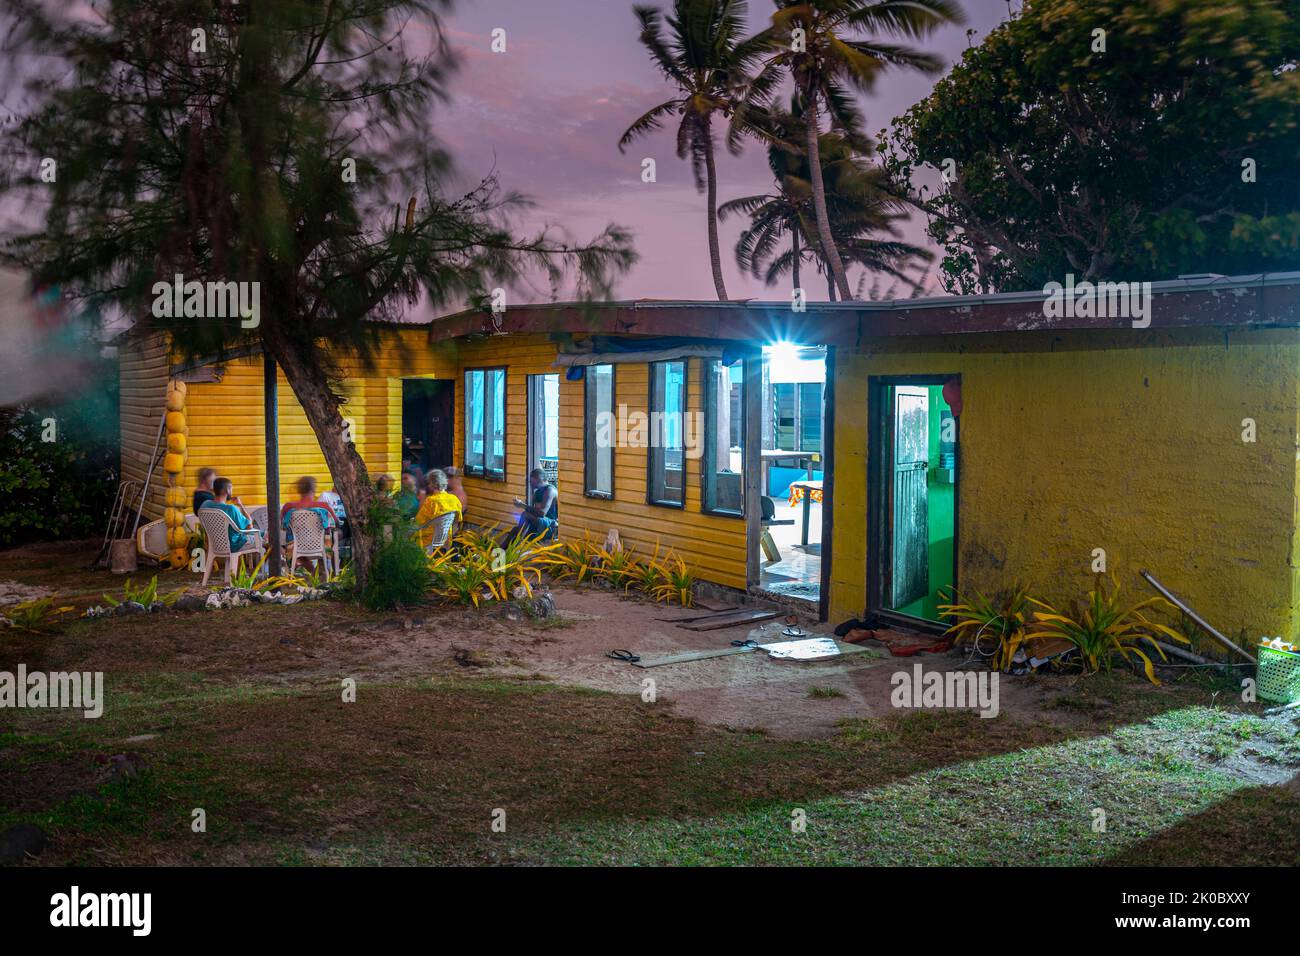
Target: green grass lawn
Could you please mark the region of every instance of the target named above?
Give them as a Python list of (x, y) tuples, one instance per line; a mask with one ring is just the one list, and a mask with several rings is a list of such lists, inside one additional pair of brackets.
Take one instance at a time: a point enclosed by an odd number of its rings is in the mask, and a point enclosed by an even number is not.
[[(54, 840), (42, 863), (329, 863), (894, 864), (1295, 863), (1300, 813), (1294, 790), (1284, 786), (1300, 764), (1300, 739), (1292, 722), (1205, 704), (1210, 693), (1149, 697), (1130, 675), (1103, 675), (1080, 682), (1063, 707), (1102, 716), (1068, 725), (944, 712), (900, 712), (885, 718), (848, 721), (830, 740), (776, 740), (759, 733), (705, 727), (629, 696), (563, 688), (539, 681), (435, 680), (360, 684), (356, 703), (342, 703), (339, 684), (327, 680), (218, 682), (197, 673), (162, 671), (109, 676), (112, 705), (98, 721), (50, 711), (10, 711), (0, 732), (0, 828), (21, 820), (40, 823)], [(125, 751), (140, 753), (148, 767), (134, 779), (103, 783), (98, 759)], [(195, 807), (206, 811), (207, 832), (190, 829)], [(495, 810), (505, 810), (505, 833), (491, 830)], [(1105, 811), (1105, 832), (1094, 830), (1095, 809)], [(791, 829), (796, 810), (807, 823), (802, 833)]]

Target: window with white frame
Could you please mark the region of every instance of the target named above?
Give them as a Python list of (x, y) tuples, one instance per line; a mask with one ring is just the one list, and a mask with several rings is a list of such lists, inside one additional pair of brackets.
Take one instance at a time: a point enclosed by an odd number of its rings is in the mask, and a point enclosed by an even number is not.
[(465, 416), (465, 440), (466, 474), (503, 480), (505, 472), (506, 372), (505, 368), (467, 369), (464, 374)]

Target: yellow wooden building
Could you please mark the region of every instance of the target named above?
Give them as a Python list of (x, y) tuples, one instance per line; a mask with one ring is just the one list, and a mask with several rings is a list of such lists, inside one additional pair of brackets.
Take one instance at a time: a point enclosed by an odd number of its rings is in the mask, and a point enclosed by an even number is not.
[[(795, 313), (788, 303), (639, 302), (520, 307), (495, 316), (467, 312), (418, 326), (389, 326), (373, 366), (338, 356), (346, 422), (372, 476), (398, 474), (411, 447), (441, 442), (441, 457), (467, 471), (468, 519), (480, 525), (513, 523), (529, 469), (541, 465), (558, 479), (561, 537), (604, 537), (611, 528), (640, 550), (672, 547), (706, 580), (737, 589), (765, 590), (764, 497), (785, 503), (765, 459), (783, 454), (822, 476), (802, 483), (821, 492), (814, 590), (822, 616), (837, 621), (869, 614), (934, 622), (935, 593), (943, 584), (991, 592), (1020, 580), (1052, 600), (1083, 596), (1101, 564), (1136, 598), (1150, 593), (1136, 572), (1147, 569), (1225, 631), (1246, 638), (1300, 631), (1300, 273), (1228, 278), (1212, 276), (1152, 284), (1143, 317), (1117, 312), (1115, 295), (1064, 315), (1036, 293), (810, 305)], [(231, 478), (245, 501), (264, 499), (263, 365), (256, 353), (189, 367), (174, 360), (164, 339), (141, 332), (121, 340), (123, 476), (141, 478), (152, 455), (169, 375), (188, 380), (186, 485), (204, 464)], [(278, 440), (283, 499), (300, 473), (329, 478), (314, 437), (288, 386), (280, 381)], [(679, 407), (703, 423), (695, 455), (681, 434), (615, 441), (596, 454), (596, 415), (671, 412)], [(821, 350), (824, 380), (784, 391), (771, 373), (773, 345)], [(816, 451), (785, 447), (789, 420), (810, 430), (821, 420)], [(411, 438), (411, 407), (441, 428)], [(161, 512), (157, 494), (146, 511)]]

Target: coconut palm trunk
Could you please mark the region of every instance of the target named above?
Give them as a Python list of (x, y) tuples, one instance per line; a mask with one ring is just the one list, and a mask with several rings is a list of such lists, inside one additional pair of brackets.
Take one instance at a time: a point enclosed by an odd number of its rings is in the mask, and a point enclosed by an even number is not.
[(801, 251), (799, 231), (796, 229), (791, 230), (792, 238), (792, 272), (793, 288), (798, 291), (801, 287), (800, 282)]
[(714, 153), (714, 145), (710, 126), (706, 119), (703, 137), (703, 146), (705, 163), (708, 212), (708, 239), (710, 260), (715, 290), (720, 301), (726, 301), (728, 298), (722, 273), (718, 232), (717, 199), (717, 184)]
[(842, 300), (847, 301), (852, 298), (845, 270), (831, 232), (827, 207), (820, 155), (817, 88), (810, 82), (807, 87), (805, 112), (806, 132), (806, 147), (810, 171), (810, 181), (818, 234), (823, 255), (830, 267), (835, 285), (838, 289)]

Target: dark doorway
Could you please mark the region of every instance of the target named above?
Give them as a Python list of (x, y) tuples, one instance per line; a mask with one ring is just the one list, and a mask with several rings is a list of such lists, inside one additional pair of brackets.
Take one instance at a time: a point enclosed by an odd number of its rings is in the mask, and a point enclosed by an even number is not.
[(868, 489), (871, 550), (869, 590), (873, 609), (937, 623), (940, 592), (956, 582), (957, 421), (943, 393), (947, 376), (894, 378), (872, 380), (870, 398), (872, 430), (869, 455), (873, 462)]
[(403, 467), (413, 463), (425, 471), (433, 468), (443, 468), (453, 464), (454, 434), (454, 381), (442, 379), (403, 379), (402, 403)]

